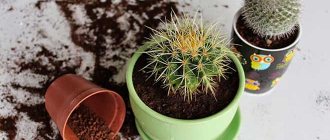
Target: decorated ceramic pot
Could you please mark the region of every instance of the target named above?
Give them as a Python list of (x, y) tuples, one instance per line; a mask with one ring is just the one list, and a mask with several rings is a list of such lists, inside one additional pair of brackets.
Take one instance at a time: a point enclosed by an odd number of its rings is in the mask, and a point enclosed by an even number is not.
[(295, 49), (297, 45), (301, 35), (301, 26), (298, 27), (296, 39), (290, 45), (282, 47), (278, 49), (266, 49), (262, 47), (253, 45), (242, 37), (239, 33), (237, 29), (236, 23), (239, 18), (241, 14), (241, 9), (235, 16), (233, 24), (232, 40), (232, 44), (234, 44), (234, 50), (240, 55), (240, 59), (244, 69), (246, 78), (245, 91), (258, 94), (267, 92), (277, 85), (283, 74), (284, 74), (293, 58), (296, 49)]

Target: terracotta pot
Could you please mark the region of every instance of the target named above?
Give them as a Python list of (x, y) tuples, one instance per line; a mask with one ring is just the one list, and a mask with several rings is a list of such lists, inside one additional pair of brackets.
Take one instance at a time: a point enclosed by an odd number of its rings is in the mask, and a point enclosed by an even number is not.
[(60, 77), (53, 82), (49, 87), (46, 92), (45, 99), (45, 103), (46, 109), (52, 119), (53, 119), (57, 126), (63, 139), (66, 140), (78, 140), (77, 136), (76, 136), (72, 130), (67, 124), (67, 122), (72, 112), (81, 104), (86, 106), (98, 116), (104, 120), (106, 124), (109, 128), (114, 133), (113, 137), (117, 134), (121, 127), (123, 123), (125, 117), (126, 111), (125, 104), (123, 100), (120, 95), (112, 91), (101, 88), (94, 84), (78, 76), (71, 74), (67, 74)]

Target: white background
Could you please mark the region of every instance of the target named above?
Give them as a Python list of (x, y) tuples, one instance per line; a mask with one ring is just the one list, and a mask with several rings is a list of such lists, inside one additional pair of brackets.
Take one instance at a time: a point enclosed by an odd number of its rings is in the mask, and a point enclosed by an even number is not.
[[(261, 96), (256, 96), (246, 93), (243, 95), (240, 106), (242, 118), (242, 123), (238, 140), (330, 140), (330, 71), (330, 1), (326, 0), (305, 0), (303, 3), (303, 10), (301, 18), (302, 32), (302, 37), (298, 46), (299, 50), (288, 69), (275, 89), (269, 94)], [(193, 13), (200, 10), (206, 20), (217, 21), (222, 25), (225, 33), (230, 36), (232, 26), (232, 22), (234, 15), (243, 4), (243, 0), (180, 0), (180, 3), (191, 3), (191, 5), (185, 7), (189, 12)]]
[[(244, 94), (241, 101), (240, 106), (242, 114), (242, 123), (238, 140), (330, 140), (330, 74), (330, 1), (324, 0), (306, 0), (302, 2), (303, 11), (301, 18), (302, 32), (302, 36), (295, 56), (291, 64), (279, 83), (271, 93), (264, 95), (252, 95), (248, 93)], [(192, 0), (193, 4), (187, 8), (192, 12), (199, 9), (207, 20), (216, 21), (224, 25), (224, 31), (230, 36), (232, 25), (233, 16), (237, 11), (243, 5), (243, 1), (233, 0)], [(192, 1), (184, 1), (189, 3)], [(227, 9), (224, 5), (228, 5)]]

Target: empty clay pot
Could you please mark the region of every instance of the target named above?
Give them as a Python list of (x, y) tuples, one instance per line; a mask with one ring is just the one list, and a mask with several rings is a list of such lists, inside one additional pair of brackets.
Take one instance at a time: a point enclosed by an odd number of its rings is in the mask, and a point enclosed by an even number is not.
[(115, 134), (112, 138), (117, 134), (121, 127), (123, 123), (125, 116), (126, 110), (124, 101), (120, 95), (112, 91), (101, 88), (94, 84), (76, 75), (71, 74), (67, 74), (56, 79), (48, 88), (46, 92), (45, 99), (45, 103), (46, 109), (52, 119), (53, 119), (57, 126), (63, 139), (66, 140), (78, 140), (78, 138), (67, 124), (67, 122), (72, 112), (81, 104), (85, 105), (99, 117), (104, 120), (109, 129)]

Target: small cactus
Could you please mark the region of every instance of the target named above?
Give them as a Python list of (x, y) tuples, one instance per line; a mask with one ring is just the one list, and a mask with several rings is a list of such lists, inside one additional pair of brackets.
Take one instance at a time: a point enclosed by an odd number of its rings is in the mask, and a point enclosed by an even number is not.
[(299, 0), (245, 0), (245, 4), (243, 8), (243, 16), (247, 25), (256, 33), (263, 37), (281, 37), (290, 34), (295, 28), (298, 23), (299, 16), (301, 9), (300, 10), (301, 5)]
[(191, 101), (194, 95), (198, 93), (211, 93), (214, 97), (215, 93), (215, 87), (220, 78), (225, 76), (224, 74), (229, 67), (228, 65), (231, 60), (227, 56), (230, 51), (231, 50), (227, 47), (229, 42), (219, 31), (214, 24), (204, 24), (202, 20), (198, 21), (189, 18), (185, 16), (179, 19), (175, 14), (168, 23), (164, 23), (163, 29), (158, 30), (154, 30), (154, 35), (144, 44), (150, 48), (145, 53), (149, 55), (148, 64), (143, 68), (149, 70), (148, 72), (155, 77), (155, 81), (163, 81), (164, 86), (168, 88), (168, 93), (181, 93), (184, 97), (185, 100)]

